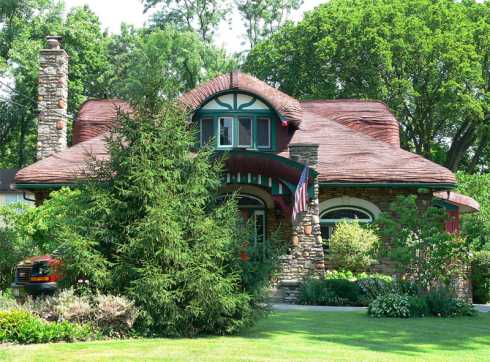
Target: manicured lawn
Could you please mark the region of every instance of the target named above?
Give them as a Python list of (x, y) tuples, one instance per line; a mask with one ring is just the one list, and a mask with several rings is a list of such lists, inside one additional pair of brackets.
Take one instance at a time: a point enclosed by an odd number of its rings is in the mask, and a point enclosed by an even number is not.
[(274, 312), (267, 319), (261, 320), (259, 324), (238, 336), (189, 339), (151, 339), (82, 343), (0, 347), (0, 361), (128, 361), (132, 360), (187, 361), (393, 361), (415, 360), (448, 361), (490, 361), (490, 313), (481, 314), (474, 318), (439, 319), (431, 318), (407, 320), (371, 319), (363, 313), (353, 312), (344, 313), (324, 312)]

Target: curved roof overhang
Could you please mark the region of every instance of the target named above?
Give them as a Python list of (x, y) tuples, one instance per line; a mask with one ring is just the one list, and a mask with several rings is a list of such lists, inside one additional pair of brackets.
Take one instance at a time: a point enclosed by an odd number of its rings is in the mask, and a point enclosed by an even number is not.
[[(231, 173), (237, 173), (248, 174), (246, 173), (259, 174), (268, 177), (281, 180), (291, 184), (296, 185), (305, 166), (304, 164), (295, 161), (272, 153), (242, 150), (234, 150), (226, 152), (225, 161), (225, 169)], [(312, 177), (317, 176), (317, 172), (310, 168), (310, 183)]]
[(470, 197), (453, 191), (441, 191), (433, 193), (434, 197), (438, 198), (448, 204), (458, 207), (461, 213), (472, 213), (480, 211), (480, 205), (477, 201)]
[(299, 127), (303, 116), (303, 109), (299, 101), (258, 79), (250, 75), (242, 73), (238, 71), (234, 71), (227, 74), (222, 75), (186, 93), (179, 98), (180, 101), (189, 111), (194, 112), (200, 108), (206, 101), (218, 94), (229, 91), (239, 91), (249, 93), (261, 98), (275, 110), (281, 120), (287, 122), (295, 127)]

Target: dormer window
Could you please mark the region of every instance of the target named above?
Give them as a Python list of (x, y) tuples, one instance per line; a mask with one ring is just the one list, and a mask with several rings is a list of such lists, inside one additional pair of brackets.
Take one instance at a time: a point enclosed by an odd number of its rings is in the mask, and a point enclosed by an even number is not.
[(196, 113), (195, 117), (199, 122), (199, 142), (201, 146), (210, 144), (218, 149), (241, 149), (267, 151), (273, 151), (275, 138), (273, 126), (275, 121), (278, 121), (275, 111), (268, 106), (256, 97), (251, 95), (240, 93), (230, 93), (217, 96), (209, 101)]

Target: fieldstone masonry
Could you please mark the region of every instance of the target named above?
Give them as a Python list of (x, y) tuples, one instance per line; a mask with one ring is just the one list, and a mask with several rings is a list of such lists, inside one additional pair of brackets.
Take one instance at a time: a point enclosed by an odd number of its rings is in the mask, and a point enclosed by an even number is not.
[[(283, 301), (289, 303), (293, 303), (297, 302), (301, 282), (308, 277), (319, 277), (323, 276), (324, 270), (324, 257), (319, 219), (319, 203), (318, 199), (319, 187), (317, 178), (314, 177), (313, 182), (314, 194), (310, 199), (306, 210), (298, 215), (297, 221), (293, 225), (292, 237), (290, 249), (288, 255), (284, 256), (282, 262), (282, 269), (277, 283), (278, 293), (277, 297)], [(295, 161), (302, 163), (315, 170), (318, 162), (318, 144), (291, 144), (289, 147), (290, 158)]]
[(38, 125), (37, 155), (37, 159), (40, 160), (63, 150), (67, 147), (67, 111), (68, 89), (68, 56), (64, 49), (60, 49), (60, 37), (47, 37), (48, 44), (48, 48), (40, 51), (40, 66), (38, 96), (38, 106), (39, 110)]

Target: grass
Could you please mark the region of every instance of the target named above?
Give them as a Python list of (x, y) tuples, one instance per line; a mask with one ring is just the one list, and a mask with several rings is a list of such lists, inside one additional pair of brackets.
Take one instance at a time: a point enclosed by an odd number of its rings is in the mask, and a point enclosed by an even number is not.
[(405, 320), (393, 319), (371, 319), (361, 312), (274, 312), (267, 318), (262, 320), (255, 326), (237, 336), (196, 338), (197, 339), (153, 339), (106, 341), (66, 344), (67, 343), (24, 346), (0, 346), (0, 361), (132, 361), (136, 360), (149, 361), (329, 361), (402, 361), (410, 360), (451, 361), (490, 361), (490, 313), (480, 314), (476, 317), (446, 319), (426, 318)]

